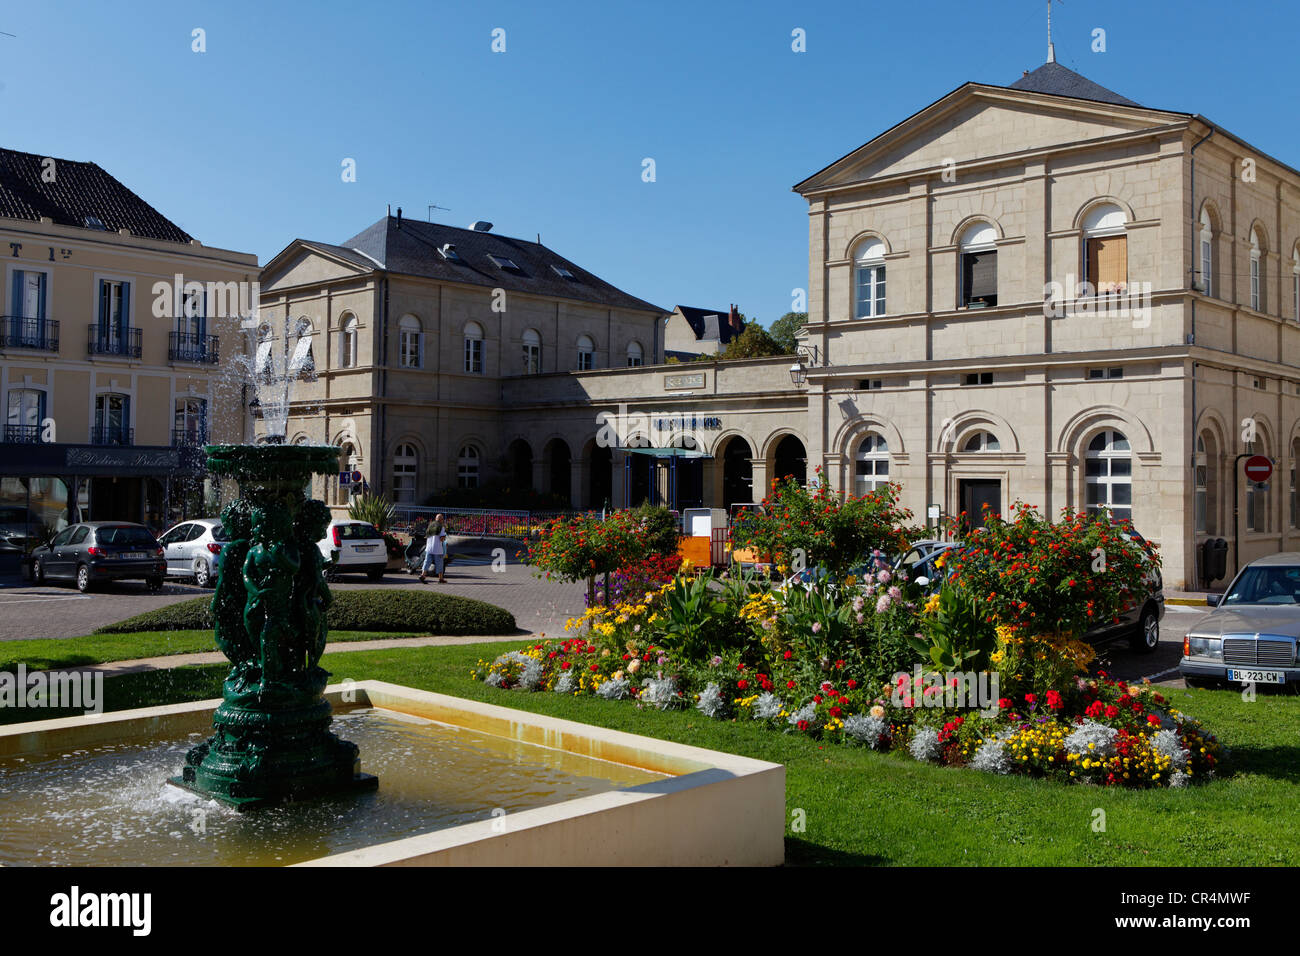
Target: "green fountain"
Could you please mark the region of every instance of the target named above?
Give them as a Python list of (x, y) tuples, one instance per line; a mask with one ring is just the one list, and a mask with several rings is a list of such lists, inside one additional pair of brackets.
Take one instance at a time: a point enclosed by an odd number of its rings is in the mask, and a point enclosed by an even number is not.
[(359, 748), (331, 733), (332, 709), (323, 694), (329, 674), (318, 665), (327, 640), (326, 614), (331, 599), (317, 542), (324, 537), (331, 516), (326, 505), (305, 495), (311, 476), (337, 471), (338, 448), (301, 445), (263, 444), (207, 446), (209, 473), (238, 480), (241, 496), (224, 509), (221, 516), (227, 537), (212, 605), (216, 643), (232, 664), (213, 721), (214, 735), (188, 752), (183, 772), (171, 783), (242, 810), (377, 787), (377, 777), (359, 772)]

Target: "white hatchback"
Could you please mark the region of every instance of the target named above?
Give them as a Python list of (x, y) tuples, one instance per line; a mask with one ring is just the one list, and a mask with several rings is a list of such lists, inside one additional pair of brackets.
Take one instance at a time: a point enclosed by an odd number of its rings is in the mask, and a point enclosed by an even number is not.
[(327, 562), (331, 562), (330, 573), (365, 573), (372, 580), (380, 580), (384, 574), (388, 563), (387, 545), (381, 533), (371, 524), (357, 520), (342, 519), (331, 521), (325, 536), (318, 543), (318, 548)]

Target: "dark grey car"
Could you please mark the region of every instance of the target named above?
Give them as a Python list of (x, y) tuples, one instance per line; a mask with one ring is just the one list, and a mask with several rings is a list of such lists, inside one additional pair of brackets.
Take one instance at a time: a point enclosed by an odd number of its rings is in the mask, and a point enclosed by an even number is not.
[(162, 588), (166, 567), (163, 549), (150, 531), (142, 525), (117, 521), (95, 521), (72, 525), (59, 532), (50, 542), (32, 551), (32, 577), (36, 584), (43, 584), (48, 580), (71, 580), (83, 594), (101, 582), (128, 579), (144, 580), (151, 591)]

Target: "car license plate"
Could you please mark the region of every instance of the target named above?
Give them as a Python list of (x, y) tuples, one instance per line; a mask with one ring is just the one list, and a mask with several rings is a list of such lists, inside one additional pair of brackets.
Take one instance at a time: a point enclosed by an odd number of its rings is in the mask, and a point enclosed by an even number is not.
[(1266, 670), (1255, 670), (1229, 669), (1228, 674), (1229, 680), (1244, 683), (1285, 684), (1285, 676), (1282, 671)]
[(376, 545), (359, 545), (355, 547), (355, 551), (363, 553), (368, 553), (376, 549)]
[(142, 552), (126, 552), (121, 554), (121, 559), (143, 559), (147, 557), (146, 553)]

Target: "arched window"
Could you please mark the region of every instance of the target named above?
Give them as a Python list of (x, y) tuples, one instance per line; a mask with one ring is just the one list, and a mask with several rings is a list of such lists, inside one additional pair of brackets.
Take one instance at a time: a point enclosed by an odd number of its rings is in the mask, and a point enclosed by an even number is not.
[(477, 488), (479, 484), (480, 472), (480, 458), (478, 450), (475, 446), (467, 444), (461, 447), (458, 453), (457, 472), (457, 487), (462, 488)]
[(301, 315), (294, 324), (294, 335), (295, 339), (294, 350), (290, 359), (290, 372), (301, 378), (315, 380), (316, 368), (313, 350), (314, 326), (310, 318)]
[(407, 442), (397, 445), (393, 461), (393, 503), (404, 504), (414, 504), (416, 500), (418, 469), (418, 458), (415, 446)]
[[(1265, 533), (1271, 531), (1271, 502), (1268, 482), (1258, 485), (1254, 482), (1246, 480), (1246, 529), (1252, 532)], [(1271, 458), (1270, 441), (1262, 426), (1257, 423), (1256, 427), (1255, 440), (1247, 443), (1249, 452)]]
[(1202, 290), (1206, 296), (1213, 296), (1215, 285), (1214, 278), (1215, 267), (1214, 244), (1214, 235), (1211, 217), (1208, 208), (1203, 208), (1201, 213), (1200, 248), (1200, 281)]
[(1126, 221), (1124, 212), (1117, 204), (1101, 203), (1090, 208), (1085, 215), (1083, 222), (1084, 244), (1084, 277), (1095, 295), (1105, 295), (1125, 292), (1127, 285), (1127, 270)]
[(591, 336), (583, 335), (577, 339), (577, 370), (590, 370), (595, 368), (595, 345)]
[(484, 346), (483, 339), (484, 335), (482, 327), (476, 322), (471, 321), (464, 326), (464, 369), (466, 373), (475, 374), (483, 374), (484, 368), (483, 358)]
[(996, 436), (986, 431), (978, 431), (970, 436), (963, 445), (962, 451), (966, 453), (994, 452), (1000, 450), (1000, 443)]
[(858, 245), (854, 258), (855, 315), (858, 319), (886, 314), (886, 268), (884, 260), (886, 249), (884, 242), (877, 238), (868, 238)]
[(399, 359), (402, 367), (411, 368), (423, 368), (423, 334), (421, 324), (414, 315), (403, 315), (399, 322)]
[(1217, 460), (1217, 444), (1212, 433), (1205, 431), (1198, 438), (1195, 458), (1194, 475), (1195, 497), (1195, 532), (1213, 535), (1217, 533), (1218, 489)]
[(1261, 238), (1257, 230), (1252, 228), (1250, 235), (1250, 263), (1249, 267), (1250, 285), (1250, 307), (1257, 311), (1263, 311), (1265, 305), (1264, 294), (1263, 256), (1265, 251), (1262, 245)]
[(1094, 436), (1087, 447), (1085, 462), (1086, 511), (1093, 514), (1107, 507), (1115, 520), (1132, 520), (1132, 462), (1130, 445), (1125, 435), (1115, 430), (1105, 430)]
[(874, 432), (869, 432), (858, 446), (855, 456), (855, 494), (863, 495), (889, 482), (889, 452), (887, 442), (883, 436)]
[(535, 329), (530, 329), (524, 331), (522, 339), (524, 373), (528, 375), (541, 374), (541, 336)]
[(997, 254), (995, 244), (997, 237), (996, 229), (990, 223), (976, 222), (966, 229), (960, 240), (962, 280), (960, 305), (967, 308), (991, 307), (997, 305)]
[(1293, 252), (1293, 317), (1300, 323), (1300, 248), (1295, 248)]
[(355, 316), (349, 314), (344, 315), (341, 322), (339, 357), (339, 368), (355, 368), (358, 363), (358, 322)]
[(627, 354), (627, 363), (628, 367), (639, 367), (644, 364), (643, 349), (639, 342), (633, 341), (628, 345)]

